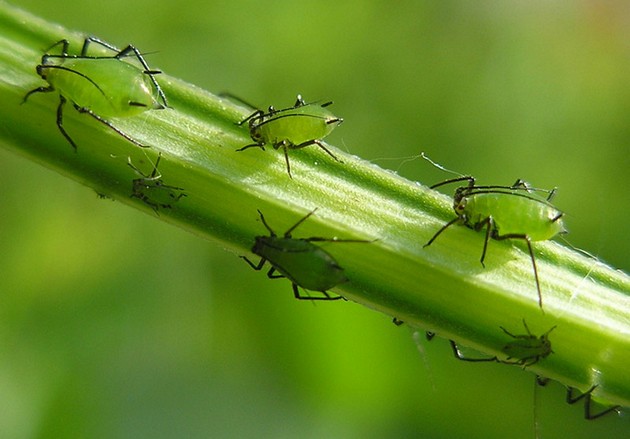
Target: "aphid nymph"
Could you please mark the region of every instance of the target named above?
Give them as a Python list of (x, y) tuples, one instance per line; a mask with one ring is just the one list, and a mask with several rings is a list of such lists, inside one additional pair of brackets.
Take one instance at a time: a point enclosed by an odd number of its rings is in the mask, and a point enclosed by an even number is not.
[(524, 319), (523, 324), (526, 330), (527, 334), (515, 335), (511, 333), (503, 327), (500, 327), (502, 331), (514, 339), (513, 341), (507, 343), (501, 350), (507, 355), (507, 360), (499, 361), (506, 364), (515, 364), (527, 367), (535, 364), (553, 353), (548, 335), (557, 326), (554, 326), (540, 336), (536, 336), (531, 333)]
[(299, 94), (293, 107), (277, 110), (270, 106), (266, 113), (262, 110), (256, 110), (248, 117), (241, 121), (239, 125), (248, 123), (250, 136), (254, 142), (236, 150), (241, 151), (253, 147), (258, 147), (264, 150), (264, 146), (269, 144), (275, 149), (283, 148), (288, 174), (292, 177), (288, 154), (289, 150), (300, 149), (315, 144), (337, 161), (339, 160), (325, 145), (321, 140), (331, 133), (333, 129), (344, 120), (333, 115), (327, 107), (331, 105), (332, 100), (323, 104), (313, 103), (306, 103)]
[[(341, 296), (330, 296), (326, 291), (347, 280), (343, 268), (338, 264), (334, 257), (313, 242), (328, 242), (367, 243), (372, 241), (361, 240), (324, 238), (319, 237), (301, 238), (292, 238), (292, 232), (318, 210), (314, 209), (286, 231), (280, 238), (267, 223), (262, 213), (258, 210), (261, 221), (270, 234), (269, 236), (256, 236), (254, 245), (251, 251), (262, 258), (256, 265), (246, 257), (241, 256), (251, 267), (258, 271), (268, 262), (272, 266), (267, 273), (268, 278), (286, 278), (290, 280), (295, 298), (301, 300), (334, 300), (341, 299)], [(314, 297), (302, 296), (299, 292), (298, 287), (308, 290), (320, 292), (324, 295)]]
[(141, 171), (128, 160), (128, 165), (142, 177), (132, 180), (132, 190), (131, 197), (140, 199), (146, 204), (150, 206), (157, 215), (160, 208), (171, 208), (173, 203), (177, 202), (182, 197), (187, 196), (184, 192), (183, 188), (163, 184), (162, 176), (158, 171), (159, 163), (161, 159), (161, 152), (158, 156), (151, 174), (146, 174)]
[[(69, 100), (78, 112), (88, 114), (137, 146), (147, 147), (114, 126), (106, 119), (113, 117), (127, 117), (136, 115), (151, 109), (162, 109), (168, 106), (165, 96), (155, 78), (160, 71), (150, 69), (140, 52), (134, 46), (130, 45), (120, 51), (107, 43), (93, 37), (87, 37), (84, 42), (80, 55), (68, 55), (69, 40), (61, 40), (49, 48), (47, 52), (60, 45), (62, 54), (56, 55), (47, 53), (42, 56), (41, 62), (36, 68), (37, 73), (48, 82), (47, 86), (38, 87), (30, 91), (24, 96), (23, 103), (34, 93), (43, 92), (59, 92), (59, 104), (57, 108), (57, 125), (62, 134), (76, 151), (77, 145), (63, 126), (63, 111), (65, 103)], [(95, 43), (116, 53), (111, 56), (92, 56), (87, 54), (90, 43)], [(130, 57), (137, 59), (140, 67), (124, 60)]]
[[(532, 264), (538, 296), (538, 303), (542, 310), (543, 304), (537, 268), (531, 241), (544, 241), (566, 232), (563, 221), (563, 213), (552, 205), (550, 201), (556, 191), (532, 188), (519, 178), (512, 186), (477, 186), (473, 177), (463, 176), (432, 185), (432, 189), (451, 183), (467, 182), (466, 186), (458, 187), (455, 192), (453, 204), (453, 208), (457, 216), (437, 231), (424, 247), (431, 245), (440, 234), (454, 224), (462, 224), (476, 231), (486, 229), (483, 249), (480, 261), (483, 266), (490, 238), (497, 240), (518, 239), (526, 243)], [(542, 192), (546, 196), (539, 196)]]

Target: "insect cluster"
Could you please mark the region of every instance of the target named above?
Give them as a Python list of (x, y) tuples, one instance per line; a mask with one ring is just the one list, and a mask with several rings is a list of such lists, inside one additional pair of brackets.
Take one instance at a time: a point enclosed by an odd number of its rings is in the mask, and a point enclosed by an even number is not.
[[(110, 118), (133, 117), (150, 110), (168, 109), (167, 99), (155, 77), (162, 72), (150, 68), (139, 50), (130, 45), (120, 50), (94, 37), (87, 37), (78, 55), (69, 55), (69, 40), (61, 40), (51, 46), (42, 57), (35, 71), (48, 84), (32, 89), (24, 95), (23, 104), (35, 93), (57, 93), (59, 100), (56, 113), (56, 125), (75, 153), (79, 148), (64, 126), (64, 111), (67, 101), (80, 113), (90, 116), (136, 146), (145, 148), (149, 146), (125, 133), (110, 122)], [(480, 262), (484, 266), (489, 240), (518, 240), (525, 243), (532, 266), (538, 306), (543, 310), (543, 295), (534, 253), (533, 242), (548, 240), (566, 232), (562, 212), (551, 203), (555, 190), (533, 188), (520, 179), (510, 186), (477, 185), (473, 176), (460, 176), (433, 185), (431, 189), (459, 182), (453, 197), (454, 218), (442, 226), (423, 246), (428, 247), (452, 225), (459, 224), (476, 231), (483, 231), (485, 236)], [(289, 279), (295, 299), (331, 301), (344, 298), (339, 295), (331, 295), (328, 291), (349, 280), (343, 269), (332, 254), (322, 248), (318, 243), (372, 243), (375, 239), (342, 239), (318, 237), (294, 238), (292, 233), (318, 210), (313, 208), (280, 236), (275, 233), (259, 209), (257, 214), (269, 235), (255, 236), (251, 252), (261, 258), (257, 264), (241, 256), (257, 272), (268, 264), (267, 276), (272, 279), (284, 278)], [(288, 176), (293, 179), (289, 156), (292, 152), (313, 145), (317, 146), (337, 162), (342, 162), (323, 141), (343, 120), (329, 111), (332, 101), (306, 103), (299, 94), (293, 106), (278, 110), (271, 106), (265, 111), (252, 107), (253, 112), (246, 118), (234, 122), (237, 126), (246, 127), (253, 142), (235, 150), (240, 152), (252, 148), (282, 150)], [(502, 349), (502, 356), (475, 358), (465, 356), (457, 344), (449, 340), (454, 356), (463, 362), (495, 362), (527, 368), (536, 364), (553, 353), (549, 336), (555, 326), (539, 336), (533, 335), (523, 319), (526, 334), (514, 334), (501, 326), (502, 332), (509, 338)], [(131, 197), (140, 200), (158, 214), (160, 209), (169, 209), (187, 195), (182, 187), (165, 184), (158, 168), (163, 155), (159, 152), (150, 171), (145, 173), (128, 157), (128, 165), (136, 175), (131, 181)], [(591, 396), (595, 386), (575, 398), (573, 388), (568, 388), (567, 403), (585, 400), (585, 417), (592, 420), (618, 408), (613, 407), (596, 414), (591, 414)], [(99, 53), (90, 53), (92, 43), (100, 47)], [(316, 295), (302, 294), (299, 289), (320, 293)], [(47, 53), (58, 48), (59, 54)], [(394, 318), (397, 325), (403, 322)], [(433, 333), (426, 333), (429, 340)], [(112, 52), (105, 56), (101, 52)]]

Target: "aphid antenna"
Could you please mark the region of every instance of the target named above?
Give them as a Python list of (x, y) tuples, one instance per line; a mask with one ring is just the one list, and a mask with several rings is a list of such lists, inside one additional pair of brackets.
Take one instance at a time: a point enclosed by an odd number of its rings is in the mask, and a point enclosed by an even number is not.
[(242, 104), (242, 106), (246, 106), (252, 110), (258, 110), (258, 107), (245, 100), (238, 96), (229, 92), (221, 92), (216, 95), (222, 99), (226, 99), (238, 104)]
[(294, 230), (310, 217), (319, 209), (316, 207), (305, 216), (302, 218), (295, 224), (291, 227), (284, 233), (284, 237), (287, 238), (291, 238), (291, 234), (293, 230)]
[(326, 238), (320, 237), (309, 237), (302, 240), (309, 242), (320, 242), (343, 243), (372, 243), (378, 241), (378, 239), (369, 240), (353, 239)]
[(277, 236), (275, 232), (273, 230), (268, 224), (265, 219), (263, 214), (258, 208), (257, 211), (260, 217), (261, 221), (265, 227), (270, 233), (270, 236), (275, 237)]
[(255, 110), (253, 113), (246, 118), (235, 124), (240, 126), (246, 123), (247, 121), (251, 125), (255, 125), (257, 120), (259, 120), (263, 119), (266, 115), (262, 110)]
[(419, 156), (430, 163), (435, 167), (441, 170), (451, 174), (456, 175), (460, 177), (464, 177), (464, 175), (460, 173), (450, 170), (430, 159), (425, 153), (426, 152), (421, 152)]

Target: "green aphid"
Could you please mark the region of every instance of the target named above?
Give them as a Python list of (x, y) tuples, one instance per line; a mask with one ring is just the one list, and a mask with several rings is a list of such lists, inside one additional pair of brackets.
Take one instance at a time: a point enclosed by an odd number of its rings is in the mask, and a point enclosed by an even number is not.
[(574, 395), (575, 388), (571, 387), (567, 388), (566, 402), (569, 404), (574, 404), (584, 398), (584, 415), (585, 419), (589, 420), (593, 420), (601, 417), (613, 411), (617, 411), (622, 407), (618, 405), (612, 406), (602, 410), (598, 413), (592, 413), (593, 408), (592, 407), (592, 393), (598, 385), (594, 385), (583, 393), (576, 397)]
[(523, 240), (527, 245), (532, 263), (540, 308), (543, 309), (542, 297), (536, 264), (531, 242), (548, 240), (566, 231), (562, 217), (563, 213), (552, 205), (550, 201), (556, 191), (532, 188), (519, 179), (511, 186), (476, 186), (474, 177), (468, 176), (458, 177), (433, 185), (432, 189), (448, 184), (467, 181), (469, 185), (458, 187), (455, 192), (453, 207), (457, 216), (440, 229), (435, 234), (423, 247), (429, 246), (443, 232), (453, 224), (462, 224), (476, 231), (486, 229), (484, 245), (480, 261), (483, 266), (489, 238), (497, 240), (516, 239)]
[(159, 215), (158, 208), (171, 208), (173, 203), (179, 201), (182, 197), (187, 196), (180, 187), (165, 185), (162, 179), (162, 175), (158, 172), (158, 168), (161, 157), (161, 152), (157, 159), (151, 174), (145, 174), (141, 171), (128, 160), (128, 165), (138, 174), (142, 177), (132, 180), (132, 190), (131, 197), (140, 199), (149, 206)]
[(503, 327), (500, 327), (502, 331), (514, 339), (514, 340), (508, 343), (502, 348), (502, 352), (507, 355), (507, 360), (499, 360), (505, 364), (516, 364), (525, 367), (531, 366), (553, 353), (548, 335), (557, 326), (554, 326), (540, 336), (536, 336), (531, 333), (524, 319), (523, 324), (527, 332), (525, 335), (515, 335), (511, 333)]
[[(339, 296), (331, 297), (326, 291), (347, 280), (343, 269), (331, 255), (312, 242), (326, 242), (367, 243), (372, 241), (363, 240), (341, 239), (315, 237), (305, 238), (292, 238), (291, 233), (318, 209), (314, 209), (286, 231), (282, 237), (277, 236), (267, 223), (262, 213), (258, 210), (262, 223), (269, 232), (270, 236), (256, 236), (251, 252), (261, 257), (260, 263), (255, 264), (246, 257), (241, 256), (251, 267), (258, 271), (268, 262), (272, 266), (267, 273), (268, 278), (288, 278), (291, 282), (295, 298), (302, 300), (337, 300), (343, 298)], [(308, 290), (321, 292), (323, 296), (312, 297), (300, 295), (298, 287)]]
[[(57, 110), (57, 127), (76, 151), (77, 146), (63, 126), (63, 111), (65, 103), (69, 100), (78, 112), (88, 114), (137, 146), (147, 147), (115, 127), (106, 119), (112, 117), (125, 117), (134, 116), (151, 109), (162, 109), (168, 106), (166, 98), (154, 76), (162, 72), (155, 70), (151, 70), (139, 51), (132, 44), (120, 50), (94, 37), (87, 37), (84, 42), (80, 55), (68, 55), (69, 40), (61, 40), (49, 48), (47, 52), (60, 45), (62, 54), (56, 55), (47, 53), (42, 56), (41, 64), (36, 67), (37, 72), (49, 85), (36, 88), (28, 92), (23, 98), (24, 103), (32, 93), (57, 91), (59, 95), (59, 104)], [(114, 52), (114, 56), (89, 56), (88, 51), (89, 43), (96, 43)], [(131, 64), (123, 58), (135, 57), (140, 65)]]
[(333, 129), (344, 120), (333, 115), (327, 107), (331, 105), (332, 101), (323, 104), (313, 103), (306, 103), (299, 94), (293, 107), (277, 110), (270, 106), (266, 113), (262, 110), (256, 110), (249, 117), (239, 122), (239, 126), (248, 122), (250, 136), (255, 143), (244, 146), (236, 151), (241, 151), (253, 147), (258, 147), (264, 150), (264, 145), (270, 145), (275, 149), (283, 148), (288, 174), (292, 178), (288, 154), (288, 150), (300, 149), (315, 144), (337, 161), (339, 160), (325, 145), (321, 140), (331, 133)]

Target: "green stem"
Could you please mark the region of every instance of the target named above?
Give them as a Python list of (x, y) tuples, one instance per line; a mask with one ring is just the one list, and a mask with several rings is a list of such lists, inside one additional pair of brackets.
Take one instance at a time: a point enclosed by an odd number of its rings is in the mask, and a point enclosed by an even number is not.
[[(519, 335), (523, 333), (522, 318), (537, 336), (558, 325), (550, 335), (554, 354), (527, 369), (583, 390), (597, 383), (596, 398), (630, 407), (630, 375), (626, 372), (630, 359), (630, 279), (625, 275), (575, 251), (550, 242), (534, 243), (544, 303), (544, 313), (539, 309), (530, 258), (522, 244), (491, 241), (485, 268), (478, 263), (484, 235), (463, 227), (451, 227), (428, 248), (422, 246), (454, 214), (448, 197), (331, 147), (343, 163), (337, 163), (315, 146), (291, 153), (293, 180), (288, 178), (283, 155), (273, 149), (234, 151), (251, 141), (246, 128), (235, 125), (251, 111), (165, 74), (158, 77), (172, 107), (126, 119), (111, 120), (114, 125), (153, 148), (140, 149), (85, 114), (79, 114), (68, 104), (64, 117), (65, 127), (79, 146), (76, 154), (55, 126), (58, 96), (53, 93), (32, 95), (26, 103), (20, 104), (26, 92), (45, 83), (34, 72), (45, 48), (65, 37), (73, 48), (79, 48), (84, 36), (43, 21), (0, 2), (0, 94), (3, 103), (0, 136), (4, 145), (103, 193), (225, 246), (234, 255), (248, 254), (256, 235), (266, 234), (255, 209), (260, 209), (274, 230), (282, 232), (317, 206), (318, 212), (293, 234), (297, 237), (315, 236), (378, 240), (369, 244), (352, 243), (326, 244), (351, 280), (335, 290), (353, 301), (488, 354), (504, 356), (500, 349), (510, 340), (499, 326)], [(139, 176), (127, 165), (128, 159), (148, 173), (159, 152), (163, 155), (160, 168), (165, 184), (184, 188), (188, 196), (156, 214), (141, 200), (131, 197), (131, 181)]]

